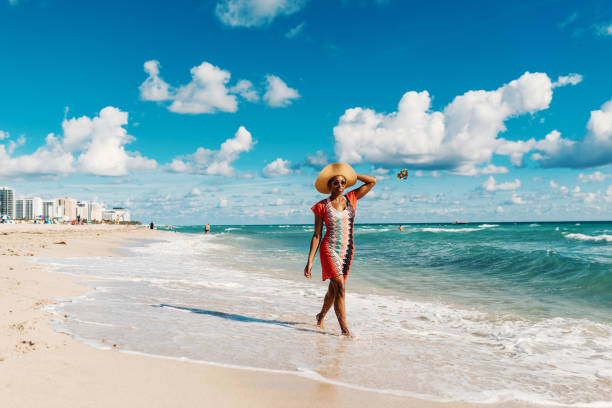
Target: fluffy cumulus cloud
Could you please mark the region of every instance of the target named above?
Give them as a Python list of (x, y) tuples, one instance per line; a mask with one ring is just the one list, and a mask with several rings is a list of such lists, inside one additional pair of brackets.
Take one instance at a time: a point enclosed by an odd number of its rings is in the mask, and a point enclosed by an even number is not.
[(524, 198), (520, 196), (515, 193), (513, 193), (512, 197), (504, 203), (510, 205), (523, 205), (530, 204), (533, 202), (531, 201), (525, 200)]
[(494, 177), (490, 176), (482, 185), (482, 188), (487, 191), (493, 192), (498, 191), (506, 191), (517, 190), (521, 185), (520, 179), (516, 179), (510, 182), (501, 183), (497, 183)]
[(151, 60), (144, 63), (144, 69), (148, 76), (146, 80), (141, 84), (139, 88), (141, 95), (141, 99), (149, 101), (164, 101), (169, 100), (171, 96), (170, 87), (159, 75), (159, 62), (155, 60)]
[(532, 156), (533, 159), (540, 162), (541, 166), (546, 168), (555, 167), (586, 168), (605, 165), (612, 163), (612, 99), (602, 105), (601, 109), (592, 111), (587, 126), (587, 131), (584, 137), (577, 141), (562, 138), (560, 132), (556, 131), (551, 132), (543, 141), (537, 142), (531, 140), (527, 143), (534, 144), (534, 149), (540, 151)]
[(284, 81), (278, 77), (273, 75), (267, 75), (266, 77), (267, 85), (266, 92), (263, 97), (265, 102), (272, 107), (285, 107), (291, 104), (293, 100), (300, 97), (298, 91), (292, 88), (288, 87)]
[(240, 80), (236, 85), (230, 88), (230, 92), (234, 93), (241, 96), (241, 97), (250, 102), (255, 102), (259, 100), (259, 96), (253, 85), (251, 81), (245, 80)]
[(10, 136), (11, 135), (7, 132), (1, 131), (0, 129), (0, 140), (8, 139)]
[[(198, 66), (192, 67), (191, 72), (192, 81), (174, 89), (159, 76), (159, 61), (151, 60), (144, 63), (144, 68), (149, 77), (139, 86), (141, 99), (149, 101), (171, 101), (168, 109), (174, 112), (190, 114), (213, 113), (220, 111), (227, 112), (235, 112), (238, 106), (236, 96), (231, 93), (227, 86), (231, 76), (229, 72), (207, 62), (203, 62)], [(236, 93), (245, 92), (250, 96), (247, 84), (239, 82), (236, 86)]]
[(216, 4), (215, 13), (219, 20), (226, 25), (233, 27), (253, 27), (266, 25), (272, 22), (275, 18), (279, 16), (292, 14), (302, 9), (306, 3), (306, 0), (222, 0)]
[(457, 97), (442, 111), (431, 111), (431, 97), (427, 91), (417, 92), (411, 91), (404, 94), (400, 101), (396, 112), (385, 114), (366, 108), (353, 108), (346, 110), (334, 129), (335, 151), (340, 161), (355, 163), (367, 162), (394, 165), (411, 165), (415, 167), (452, 170), (460, 174), (483, 174), (476, 170), (477, 166), (489, 163), (496, 150), (506, 142), (497, 136), (506, 129), (504, 123), (507, 119), (523, 114), (536, 112), (548, 108), (552, 98), (553, 88), (550, 78), (544, 73), (528, 73), (493, 91), (470, 91)]
[(277, 159), (265, 166), (262, 172), (263, 176), (267, 178), (276, 177), (287, 175), (292, 172), (291, 168), (291, 164), (289, 160), (284, 160), (281, 158), (277, 158)]
[[(160, 63), (155, 60), (146, 61), (143, 67), (148, 76), (139, 88), (141, 100), (164, 103), (170, 111), (181, 114), (211, 114), (219, 112), (236, 112), (238, 108), (238, 101), (239, 97), (246, 102), (255, 103), (260, 100), (260, 93), (264, 90), (258, 90), (251, 81), (244, 79), (240, 80), (233, 85), (230, 84), (231, 74), (230, 72), (205, 61), (190, 70), (192, 79), (189, 83), (175, 87), (167, 83), (160, 75)], [(272, 107), (287, 107), (292, 101), (300, 96), (297, 90), (287, 86), (285, 82), (275, 75), (267, 75), (266, 80), (265, 93), (263, 97), (265, 103)]]
[(595, 172), (587, 175), (580, 173), (578, 177), (579, 181), (584, 182), (582, 183), (593, 182), (602, 182), (607, 178), (612, 177), (612, 174), (605, 174), (599, 171), (595, 171)]
[(322, 150), (318, 150), (315, 154), (311, 155), (307, 155), (304, 161), (304, 165), (318, 169), (322, 168), (328, 164), (329, 160), (326, 154)]
[(471, 166), (466, 166), (460, 167), (456, 170), (450, 173), (460, 175), (467, 176), (473, 176), (493, 174), (505, 174), (509, 172), (507, 168), (503, 166), (498, 166), (490, 164), (483, 167), (479, 168)]
[(568, 85), (576, 85), (582, 81), (582, 75), (573, 73), (566, 76), (559, 76), (557, 80), (558, 81), (553, 82), (552, 84), (553, 88)]
[(173, 97), (173, 101), (169, 108), (172, 112), (193, 114), (206, 113), (214, 113), (218, 111), (233, 112), (237, 111), (237, 101), (235, 95), (230, 94), (227, 85), (230, 79), (230, 73), (215, 66), (207, 62), (203, 63), (191, 69), (192, 82), (179, 87)]
[(251, 133), (245, 128), (242, 125), (235, 134), (233, 138), (228, 139), (220, 145), (219, 150), (211, 150), (200, 146), (195, 153), (175, 158), (168, 166), (168, 170), (173, 172), (182, 173), (200, 174), (226, 176), (229, 177), (235, 175), (235, 170), (232, 165), (239, 157), (241, 153), (247, 152), (251, 150), (255, 143), (252, 138)]
[[(110, 106), (101, 110), (99, 116), (91, 118), (84, 116), (79, 118), (65, 119), (62, 124), (63, 136), (51, 134), (47, 136), (45, 145), (41, 146), (29, 155), (13, 156), (15, 145), (0, 144), (0, 174), (7, 175), (25, 175), (29, 174), (42, 175), (58, 175), (78, 172), (88, 174), (108, 176), (122, 176), (128, 174), (131, 169), (154, 169), (157, 165), (156, 161), (142, 156), (137, 152), (128, 152), (124, 146), (134, 140), (124, 127), (128, 122), (128, 114)], [(22, 144), (26, 139), (21, 139)]]

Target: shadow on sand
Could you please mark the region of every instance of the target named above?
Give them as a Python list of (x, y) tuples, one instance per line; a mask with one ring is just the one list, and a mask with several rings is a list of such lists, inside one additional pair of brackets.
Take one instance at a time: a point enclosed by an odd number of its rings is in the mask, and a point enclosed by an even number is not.
[(211, 310), (166, 304), (159, 304), (157, 305), (152, 305), (153, 307), (168, 308), (200, 314), (204, 315), (217, 317), (238, 322), (251, 323), (260, 323), (276, 325), (293, 329), (300, 331), (328, 335), (332, 334), (324, 331), (305, 328), (296, 326), (306, 324), (302, 322), (293, 322), (276, 320), (260, 319), (237, 314), (234, 314)]

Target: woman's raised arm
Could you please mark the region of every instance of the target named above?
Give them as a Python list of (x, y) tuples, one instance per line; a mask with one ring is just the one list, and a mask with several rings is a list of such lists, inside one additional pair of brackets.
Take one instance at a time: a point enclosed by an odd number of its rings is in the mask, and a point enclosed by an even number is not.
[(372, 176), (363, 174), (357, 174), (357, 179), (362, 182), (365, 183), (356, 190), (357, 195), (357, 199), (360, 199), (366, 195), (373, 187), (376, 183), (376, 178)]

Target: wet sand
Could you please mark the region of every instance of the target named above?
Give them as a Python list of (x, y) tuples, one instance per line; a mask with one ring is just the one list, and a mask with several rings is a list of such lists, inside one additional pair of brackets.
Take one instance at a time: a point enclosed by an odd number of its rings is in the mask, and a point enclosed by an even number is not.
[[(437, 403), (410, 398), (357, 390), (288, 374), (230, 368), (123, 353), (120, 344), (108, 344), (108, 350), (100, 350), (78, 342), (66, 334), (55, 332), (51, 326), (51, 315), (43, 310), (44, 306), (53, 303), (55, 299), (75, 296), (92, 289), (78, 284), (78, 277), (48, 272), (44, 266), (32, 262), (34, 256), (63, 257), (121, 256), (120, 243), (135, 239), (162, 239), (173, 232), (153, 231), (141, 227), (100, 225), (80, 226), (48, 225), (0, 225), (0, 407), (208, 407), (212, 406), (249, 407), (454, 407), (489, 406), (463, 403)], [(494, 404), (505, 407), (528, 406), (524, 404)]]

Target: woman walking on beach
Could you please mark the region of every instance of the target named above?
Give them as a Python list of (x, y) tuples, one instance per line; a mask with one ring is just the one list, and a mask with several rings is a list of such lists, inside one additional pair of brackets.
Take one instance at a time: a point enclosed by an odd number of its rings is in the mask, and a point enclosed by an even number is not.
[[(325, 296), (321, 311), (316, 315), (317, 325), (322, 328), (325, 316), (333, 304), (336, 315), (343, 335), (350, 335), (346, 322), (345, 301), (345, 286), (354, 253), (353, 230), (357, 200), (366, 195), (376, 183), (376, 178), (368, 175), (356, 174), (352, 167), (343, 163), (335, 163), (327, 166), (321, 171), (315, 183), (316, 190), (324, 194), (330, 194), (329, 197), (317, 203), (311, 208), (315, 215), (315, 228), (311, 242), (307, 265), (304, 269), (304, 277), (311, 278), (311, 270), (315, 254), (321, 243), (320, 258), (322, 269), (322, 281), (330, 279), (328, 290)], [(365, 184), (343, 195), (345, 188), (353, 186), (359, 180)], [(327, 227), (325, 235), (321, 241), (323, 221)]]

